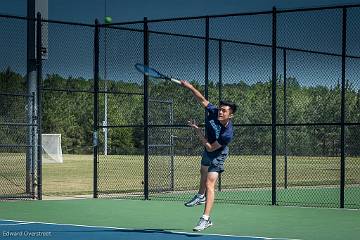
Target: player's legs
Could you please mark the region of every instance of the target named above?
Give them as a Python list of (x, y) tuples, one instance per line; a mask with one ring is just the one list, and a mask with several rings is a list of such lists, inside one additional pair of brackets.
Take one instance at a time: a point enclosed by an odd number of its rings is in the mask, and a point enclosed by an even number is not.
[(198, 193), (190, 200), (184, 204), (185, 206), (190, 207), (202, 204), (204, 204), (206, 200), (205, 194), (206, 190), (206, 185), (208, 169), (208, 166), (201, 165), (200, 172), (200, 184)]
[(193, 229), (195, 231), (201, 231), (213, 225), (212, 221), (210, 219), (210, 214), (214, 203), (215, 195), (215, 188), (216, 182), (220, 173), (224, 171), (224, 162), (228, 155), (228, 150), (226, 147), (223, 152), (219, 155), (212, 159), (211, 158), (211, 163), (208, 169), (208, 171), (206, 179), (206, 200), (203, 215), (200, 219), (198, 223)]
[(207, 179), (208, 169), (209, 166), (207, 166), (201, 165), (200, 174), (201, 172), (200, 181), (199, 194), (205, 195), (206, 189), (206, 183)]
[(210, 213), (213, 206), (215, 195), (215, 186), (219, 173), (217, 172), (209, 172), (207, 173), (206, 186), (206, 194), (207, 194), (205, 206), (203, 215), (200, 219), (198, 223), (193, 229), (195, 231), (201, 231), (213, 225), (212, 221), (210, 219)]
[(204, 212), (204, 215), (209, 216), (210, 216), (210, 213), (213, 206), (215, 195), (215, 185), (218, 178), (219, 173), (217, 172), (208, 172), (207, 174), (206, 187), (206, 191), (207, 195)]
[(206, 192), (206, 185), (208, 169), (211, 163), (211, 159), (210, 159), (205, 151), (204, 152), (202, 156), (200, 172), (200, 184), (198, 193), (190, 200), (184, 204), (186, 205), (184, 206), (190, 207), (202, 204), (204, 204), (206, 200), (205, 194)]

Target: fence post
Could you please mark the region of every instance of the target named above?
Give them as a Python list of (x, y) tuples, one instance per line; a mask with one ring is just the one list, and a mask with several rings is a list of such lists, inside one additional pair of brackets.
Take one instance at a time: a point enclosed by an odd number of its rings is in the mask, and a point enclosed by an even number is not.
[(287, 126), (288, 122), (287, 107), (287, 63), (287, 56), (286, 49), (283, 49), (283, 57), (284, 79), (283, 85), (284, 93), (284, 188), (287, 189), (288, 184), (287, 179), (288, 181), (288, 155), (287, 140), (288, 142), (287, 135)]
[[(148, 139), (149, 131), (148, 107), (148, 76), (144, 74), (144, 129), (144, 196), (145, 200), (149, 200), (149, 143)], [(148, 21), (146, 17), (144, 19), (144, 24), (143, 29), (144, 33), (143, 37), (144, 41), (144, 65), (148, 66), (149, 64), (149, 42)]]
[(344, 198), (345, 178), (345, 102), (346, 80), (345, 81), (346, 74), (346, 43), (347, 27), (346, 29), (347, 21), (347, 10), (344, 6), (342, 13), (342, 66), (341, 73), (342, 77), (341, 92), (341, 155), (340, 178), (340, 208), (344, 208)]
[(223, 85), (222, 80), (222, 50), (223, 43), (220, 39), (218, 42), (219, 53), (218, 54), (218, 61), (219, 67), (218, 65), (219, 71), (219, 81), (218, 85), (219, 97), (219, 101), (222, 100), (222, 83)]
[(94, 44), (94, 94), (94, 98), (93, 131), (93, 156), (94, 160), (93, 164), (94, 168), (93, 191), (93, 196), (94, 198), (98, 198), (98, 118), (99, 120), (98, 113), (98, 109), (99, 109), (98, 105), (99, 81), (99, 31), (99, 22), (97, 18), (95, 21)]
[(41, 14), (37, 12), (37, 16), (36, 43), (36, 60), (37, 82), (37, 127), (38, 133), (37, 166), (37, 175), (38, 181), (37, 185), (38, 189), (38, 199), (42, 201), (42, 134), (42, 127), (41, 123), (42, 113), (41, 94), (42, 84), (42, 51), (41, 53), (42, 45), (42, 32), (41, 25), (42, 27), (41, 18)]
[[(29, 98), (31, 99), (29, 104), (29, 108), (31, 107), (32, 124), (30, 134), (31, 137), (29, 141), (29, 145), (32, 146), (30, 151), (31, 157), (31, 181), (32, 185), (31, 190), (31, 195), (34, 200), (36, 197), (36, 191), (37, 187), (35, 183), (39, 180), (39, 176), (37, 176), (37, 180), (35, 182), (35, 171), (37, 171), (37, 168), (35, 164), (35, 159), (37, 159), (36, 154), (37, 150), (35, 150), (37, 144), (36, 141), (35, 137), (37, 133), (37, 117), (36, 112), (37, 108), (36, 104), (37, 104), (36, 96), (35, 92), (32, 92), (31, 96)], [(40, 181), (41, 183), (41, 178)]]
[(276, 205), (276, 153), (277, 149), (276, 138), (276, 90), (277, 82), (276, 61), (276, 50), (277, 44), (276, 42), (277, 38), (276, 33), (276, 25), (277, 27), (276, 18), (276, 9), (277, 8), (273, 7), (272, 18), (272, 205)]
[(208, 99), (208, 92), (209, 74), (209, 38), (209, 17), (206, 17), (205, 20), (205, 98)]
[[(223, 41), (219, 40), (218, 45), (219, 51), (218, 56), (219, 66), (219, 81), (218, 85), (219, 95), (219, 103), (222, 99), (222, 42)], [(218, 184), (218, 191), (221, 191), (222, 189), (221, 173), (219, 173)]]
[[(204, 52), (205, 60), (204, 58), (205, 68), (205, 73), (204, 78), (205, 76), (204, 83), (204, 95), (207, 100), (209, 98), (208, 94), (209, 76), (209, 70), (208, 72), (209, 64), (209, 17), (206, 17), (205, 20), (205, 47)], [(207, 110), (205, 110), (205, 115), (204, 119), (206, 123), (207, 117)]]
[[(36, 82), (36, 64), (35, 60), (36, 58), (36, 54), (35, 49), (36, 45), (35, 14), (35, 0), (28, 0), (27, 15), (27, 75), (26, 73), (27, 91), (28, 95), (36, 94), (33, 100), (35, 101), (34, 107), (37, 107), (37, 98), (36, 93), (37, 89)], [(31, 190), (31, 174), (30, 176), (31, 169), (31, 165), (35, 165), (35, 159), (37, 159), (32, 157), (37, 155), (36, 150), (37, 152), (36, 146), (37, 138), (34, 134), (33, 136), (30, 128), (28, 128), (28, 134), (27, 141), (28, 145), (35, 144), (32, 148), (27, 148), (26, 159), (26, 191), (28, 194)], [(33, 112), (35, 113), (36, 109), (33, 111), (29, 110), (27, 116), (27, 123), (31, 125), (36, 117), (36, 115), (32, 115)], [(35, 132), (38, 130), (35, 126)]]

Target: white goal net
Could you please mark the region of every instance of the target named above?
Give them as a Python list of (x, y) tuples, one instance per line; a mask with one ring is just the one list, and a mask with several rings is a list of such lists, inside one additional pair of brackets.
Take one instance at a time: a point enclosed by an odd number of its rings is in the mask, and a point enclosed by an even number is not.
[(61, 145), (61, 134), (42, 134), (42, 162), (45, 163), (63, 163), (63, 159)]

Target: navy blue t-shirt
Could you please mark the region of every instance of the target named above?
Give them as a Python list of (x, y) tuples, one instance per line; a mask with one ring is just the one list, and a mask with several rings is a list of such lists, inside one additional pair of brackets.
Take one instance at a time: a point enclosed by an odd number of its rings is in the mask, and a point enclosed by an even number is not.
[(216, 141), (223, 146), (219, 149), (215, 152), (221, 151), (230, 143), (233, 138), (233, 126), (231, 121), (228, 123), (226, 127), (222, 125), (218, 119), (218, 111), (219, 111), (217, 107), (210, 103), (209, 103), (207, 107), (206, 108), (208, 111), (208, 116), (205, 127), (206, 127), (206, 135), (209, 143), (211, 144)]

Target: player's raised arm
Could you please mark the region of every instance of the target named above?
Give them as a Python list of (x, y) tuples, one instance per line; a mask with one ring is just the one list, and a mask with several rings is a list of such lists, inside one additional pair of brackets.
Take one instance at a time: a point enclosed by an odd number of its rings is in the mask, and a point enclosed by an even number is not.
[(182, 86), (188, 89), (192, 92), (196, 99), (203, 107), (207, 107), (209, 103), (209, 102), (195, 87), (187, 81), (186, 80), (182, 80), (180, 81)]

